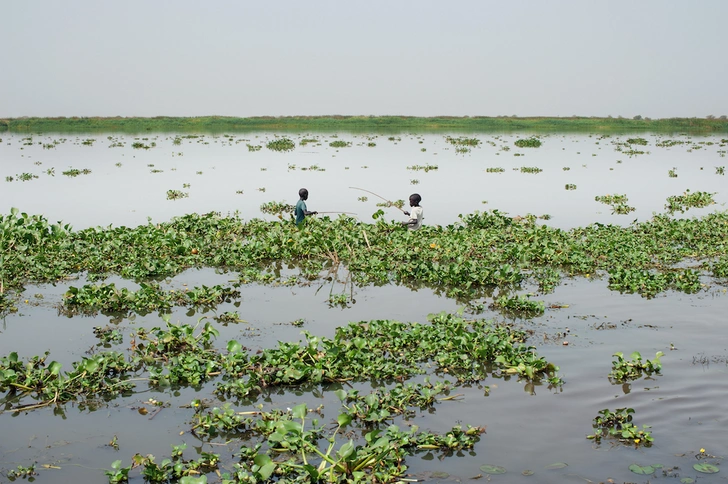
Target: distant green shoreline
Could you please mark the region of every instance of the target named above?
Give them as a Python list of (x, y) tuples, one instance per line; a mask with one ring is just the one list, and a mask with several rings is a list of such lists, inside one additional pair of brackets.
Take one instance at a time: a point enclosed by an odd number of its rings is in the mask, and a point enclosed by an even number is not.
[(575, 132), (610, 133), (619, 132), (668, 132), (719, 133), (728, 132), (728, 119), (691, 118), (637, 119), (585, 117), (421, 117), (399, 116), (313, 116), (251, 117), (245, 118), (217, 116), (187, 117), (160, 117), (46, 117), (0, 118), (0, 131), (25, 133), (30, 132), (121, 132), (132, 133), (155, 132), (229, 132), (272, 131), (302, 131), (399, 132), (444, 132), (448, 131), (492, 133), (514, 131)]

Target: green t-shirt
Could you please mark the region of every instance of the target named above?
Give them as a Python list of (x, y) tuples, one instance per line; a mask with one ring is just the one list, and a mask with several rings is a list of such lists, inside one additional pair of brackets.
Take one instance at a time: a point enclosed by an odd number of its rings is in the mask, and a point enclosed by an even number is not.
[(295, 215), (296, 219), (295, 221), (296, 225), (300, 225), (304, 221), (305, 217), (305, 213), (308, 209), (304, 200), (300, 199), (297, 203), (295, 207)]

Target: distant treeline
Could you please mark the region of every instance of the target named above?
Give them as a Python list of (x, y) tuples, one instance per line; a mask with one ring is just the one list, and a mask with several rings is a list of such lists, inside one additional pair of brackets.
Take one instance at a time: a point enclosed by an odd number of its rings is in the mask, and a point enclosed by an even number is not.
[(220, 132), (287, 131), (329, 132), (334, 131), (367, 132), (442, 132), (446, 131), (473, 132), (541, 131), (590, 132), (681, 132), (728, 132), (728, 122), (723, 115), (719, 118), (673, 118), (653, 119), (637, 116), (633, 118), (567, 117), (455, 117), (371, 116), (336, 116), (288, 116), (278, 117), (266, 116), (245, 118), (217, 116), (187, 117), (61, 117), (45, 118), (29, 117), (0, 119), (0, 131), (21, 132), (122, 132), (131, 133), (154, 132)]

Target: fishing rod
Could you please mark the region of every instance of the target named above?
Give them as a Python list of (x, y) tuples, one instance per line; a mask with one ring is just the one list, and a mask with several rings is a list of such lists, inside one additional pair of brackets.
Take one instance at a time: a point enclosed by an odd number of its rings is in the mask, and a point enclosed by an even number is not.
[(358, 215), (355, 213), (350, 212), (330, 211), (318, 211), (315, 213), (320, 214), (341, 214), (354, 215)]
[(367, 192), (385, 201), (390, 205), (388, 206), (393, 206), (397, 208), (404, 213), (406, 211), (405, 210), (397, 206), (391, 201), (371, 191), (362, 188), (354, 187), (348, 187), (351, 189), (355, 189)]

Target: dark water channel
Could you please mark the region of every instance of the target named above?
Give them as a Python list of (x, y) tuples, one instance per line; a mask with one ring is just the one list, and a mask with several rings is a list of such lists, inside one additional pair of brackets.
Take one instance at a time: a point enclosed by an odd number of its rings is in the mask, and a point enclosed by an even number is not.
[[(454, 223), (458, 213), (497, 208), (510, 213), (551, 213), (554, 226), (571, 227), (596, 221), (626, 224), (660, 210), (666, 194), (677, 194), (687, 189), (715, 192), (718, 205), (694, 212), (698, 216), (725, 203), (725, 178), (715, 173), (715, 166), (726, 164), (717, 145), (699, 145), (696, 138), (671, 150), (653, 146), (666, 136), (648, 135), (650, 153), (632, 158), (615, 151), (609, 141), (583, 135), (551, 135), (539, 149), (514, 162), (513, 151), (501, 151), (519, 135), (480, 136), (497, 144), (457, 155), (441, 136), (402, 136), (400, 140), (376, 139), (376, 147), (368, 147), (366, 137), (353, 139), (350, 150), (308, 145), (289, 154), (266, 151), (264, 133), (239, 144), (218, 136), (205, 145), (192, 138), (174, 146), (173, 137), (157, 139), (158, 146), (147, 150), (131, 149), (132, 137), (99, 135), (92, 147), (69, 141), (45, 150), (35, 145), (24, 146), (20, 135), (3, 135), (0, 150), (3, 176), (36, 171), (38, 180), (1, 182), (0, 207), (6, 214), (11, 206), (70, 222), (76, 227), (146, 223), (147, 215), (158, 221), (189, 212), (240, 210), (246, 219), (261, 215), (255, 209), (263, 201), (292, 199), (300, 185), (309, 185), (312, 205), (368, 215), (376, 209), (373, 199), (362, 203), (347, 187), (358, 184), (400, 199), (416, 190), (422, 192), (430, 223)], [(481, 385), (457, 388), (462, 399), (442, 402), (399, 426), (412, 424), (441, 433), (458, 423), (488, 427), (475, 449), (449, 457), (425, 451), (407, 459), (410, 477), (439, 482), (470, 482), (472, 478), (506, 483), (677, 482), (689, 477), (703, 483), (728, 480), (728, 469), (709, 476), (692, 469), (701, 448), (720, 466), (728, 452), (728, 300), (725, 284), (706, 278), (703, 290), (693, 296), (669, 291), (651, 299), (610, 291), (600, 274), (567, 280), (552, 293), (537, 296), (548, 305), (569, 305), (532, 319), (514, 320), (487, 309), (477, 317), (511, 321), (535, 332), (529, 342), (559, 367), (564, 386), (531, 385), (517, 378), (487, 379)], [(212, 398), (212, 383), (200, 389), (154, 390), (140, 381), (133, 396), (82, 408), (75, 404), (16, 413), (0, 402), (0, 482), (5, 482), (7, 470), (36, 463), (37, 482), (107, 482), (103, 472), (118, 458), (127, 466), (135, 453), (156, 455), (158, 461), (170, 454), (171, 446), (187, 442), (187, 459), (202, 451), (219, 453), (227, 463), (242, 444), (241, 440), (202, 442), (190, 433), (192, 410), (186, 407), (193, 399)], [(217, 348), (234, 338), (250, 348), (270, 348), (280, 341), (300, 340), (302, 330), (331, 338), (336, 327), (351, 321), (386, 319), (424, 322), (430, 313), (457, 311), (462, 305), (427, 288), (416, 290), (399, 286), (353, 288), (356, 302), (347, 308), (330, 308), (326, 300), (331, 282), (303, 287), (242, 286), (240, 298), (217, 307), (217, 312), (237, 311), (246, 322), (218, 326)], [(121, 330), (125, 341), (112, 349), (127, 349), (132, 329), (165, 325), (157, 313), (121, 319), (108, 315), (66, 317), (56, 309), (67, 287), (84, 285), (83, 279), (60, 284), (27, 287), (16, 312), (0, 320), (0, 356), (16, 350), (23, 358), (48, 352), (68, 370), (73, 361), (101, 348), (92, 328), (109, 324)], [(599, 410), (634, 407), (634, 423), (650, 425), (655, 444), (648, 448), (586, 440)], [(662, 373), (624, 385), (612, 385), (607, 377), (616, 351), (648, 358), (663, 350)], [(266, 411), (306, 402), (312, 407), (322, 405), (325, 418), (334, 421), (340, 407), (331, 387), (304, 391), (275, 391), (258, 400)], [(190, 270), (166, 282), (175, 287), (223, 284), (236, 276), (207, 270)], [(624, 220), (593, 200), (595, 195), (627, 193), (638, 209)], [(184, 308), (173, 311), (171, 321), (195, 324), (200, 317), (215, 313), (189, 313)], [(151, 398), (170, 404), (152, 418), (137, 411)], [(183, 183), (191, 183), (189, 198), (170, 202), (163, 197), (167, 189), (183, 189)], [(653, 476), (635, 475), (628, 468), (632, 464), (662, 464)], [(68, 178), (60, 174), (70, 166), (93, 170), (90, 175)], [(479, 469), (484, 463), (505, 467), (507, 474), (488, 476)], [(425, 173), (405, 169), (412, 164), (438, 163), (438, 171)], [(515, 172), (513, 166), (541, 166), (545, 172), (534, 175)], [(509, 167), (497, 183), (484, 168), (489, 166)], [(316, 163), (327, 168), (326, 172), (291, 170)], [(63, 136), (33, 136), (34, 141), (48, 143)], [(246, 143), (264, 145), (260, 152), (247, 152)], [(165, 168), (163, 173), (150, 174), (148, 164)], [(576, 192), (564, 191), (564, 182), (578, 184)], [(667, 171), (677, 166), (679, 178), (668, 177)], [(55, 165), (55, 177), (40, 173)], [(121, 138), (125, 147), (107, 148)], [(107, 280), (135, 288), (131, 281)], [(130, 482), (143, 482), (136, 470)], [(546, 469), (555, 462), (568, 465), (555, 469)], [(116, 436), (118, 451), (107, 444)], [(290, 323), (304, 318), (302, 329)], [(419, 177), (419, 187), (408, 182)], [(239, 405), (241, 412), (255, 407)], [(698, 139), (718, 143), (719, 138)]]

